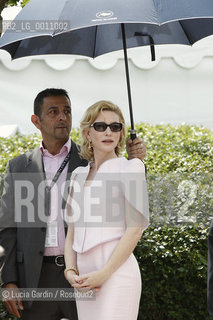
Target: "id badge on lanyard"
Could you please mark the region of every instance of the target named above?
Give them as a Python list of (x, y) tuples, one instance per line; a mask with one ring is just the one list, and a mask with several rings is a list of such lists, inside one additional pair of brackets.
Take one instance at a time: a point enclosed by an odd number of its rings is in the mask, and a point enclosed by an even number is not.
[(57, 221), (51, 221), (47, 223), (47, 229), (46, 234), (45, 247), (57, 247), (58, 245), (58, 232)]
[[(46, 185), (45, 192), (45, 213), (46, 211), (49, 216), (50, 214), (51, 194), (51, 190), (54, 185), (57, 181), (60, 175), (64, 169), (69, 160), (71, 155), (71, 150), (67, 155), (57, 172), (54, 177), (50, 185)], [(47, 223), (47, 227), (45, 243), (45, 247), (57, 247), (58, 245), (58, 228), (57, 221), (50, 221), (48, 222)]]

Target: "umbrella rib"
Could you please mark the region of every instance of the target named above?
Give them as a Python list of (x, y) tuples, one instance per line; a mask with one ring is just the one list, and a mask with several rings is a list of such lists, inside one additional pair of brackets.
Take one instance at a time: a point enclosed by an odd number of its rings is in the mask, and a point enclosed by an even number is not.
[[(12, 59), (13, 61), (14, 59), (13, 58), (16, 54), (16, 53), (18, 50), (21, 44), (21, 41), (18, 41), (18, 44), (14, 51), (13, 55), (11, 55)], [(5, 50), (6, 50), (6, 49), (5, 48)]]
[(185, 29), (182, 24), (182, 23), (181, 19), (179, 22), (183, 31), (185, 35), (188, 40), (188, 41), (190, 44), (191, 45), (194, 43), (191, 43), (190, 39)]
[(95, 58), (96, 45), (97, 39), (97, 30), (98, 26), (96, 24), (95, 31), (95, 37), (94, 41), (95, 39), (94, 43), (93, 54), (93, 58)]

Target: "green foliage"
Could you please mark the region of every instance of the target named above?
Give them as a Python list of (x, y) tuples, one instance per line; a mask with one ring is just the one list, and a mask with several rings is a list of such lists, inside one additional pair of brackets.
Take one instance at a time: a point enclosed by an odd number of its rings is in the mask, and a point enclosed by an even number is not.
[(152, 228), (148, 228), (135, 251), (141, 270), (143, 286), (140, 309), (139, 320), (206, 320), (211, 319), (208, 315), (206, 304), (206, 285), (207, 263), (207, 229), (201, 226), (197, 227), (189, 226), (181, 226), (172, 228), (166, 227)]
[(6, 2), (6, 6), (17, 6), (17, 5), (19, 2), (22, 7), (23, 7), (31, 0), (22, 0), (20, 3), (20, 0), (10, 0)]
[(147, 144), (148, 152), (147, 150), (148, 156), (145, 161), (150, 174), (166, 174), (172, 172), (193, 174), (196, 172), (203, 174), (207, 174), (212, 171), (213, 155), (213, 134), (211, 130), (194, 126), (184, 125), (179, 126), (163, 125), (157, 125), (155, 126), (141, 123), (137, 126), (138, 136), (143, 137)]
[(154, 126), (140, 123), (137, 127), (138, 135), (142, 137), (147, 144), (147, 155), (145, 162), (147, 169), (147, 178), (149, 185), (149, 198), (152, 224), (159, 225), (159, 223), (163, 224), (175, 225), (182, 222), (195, 224), (201, 223), (208, 226), (213, 214), (213, 186), (212, 182), (213, 150), (213, 135), (211, 130), (187, 125), (176, 126), (166, 125), (160, 125)]
[(22, 0), (21, 5), (23, 7), (31, 0)]
[[(140, 309), (139, 320), (209, 320), (206, 304), (207, 244), (207, 236), (209, 221), (213, 213), (213, 189), (212, 178), (213, 156), (213, 134), (211, 130), (192, 126), (180, 126), (160, 125), (154, 126), (140, 122), (137, 126), (138, 135), (144, 139), (147, 145), (147, 155), (145, 161), (147, 169), (151, 223), (135, 251), (141, 270), (143, 282), (143, 288)], [(7, 161), (29, 149), (39, 146), (41, 139), (39, 135), (34, 134), (30, 136), (17, 136), (10, 138), (0, 138), (0, 174), (3, 176)], [(79, 129), (72, 131), (71, 138), (79, 144)], [(10, 320), (6, 315), (2, 320)]]
[(19, 0), (10, 0), (6, 2), (6, 6), (16, 6), (18, 4)]
[(13, 137), (5, 138), (0, 138), (0, 173), (4, 173), (6, 165), (9, 159), (11, 159), (27, 151), (27, 150), (31, 150), (33, 149), (41, 143), (41, 138), (39, 135), (35, 134), (28, 136), (21, 136), (17, 134)]

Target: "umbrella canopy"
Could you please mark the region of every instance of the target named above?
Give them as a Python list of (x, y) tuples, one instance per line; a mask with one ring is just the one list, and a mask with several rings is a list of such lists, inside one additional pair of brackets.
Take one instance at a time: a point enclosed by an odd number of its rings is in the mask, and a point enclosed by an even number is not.
[(0, 48), (8, 51), (13, 59), (26, 56), (46, 54), (77, 54), (95, 58), (100, 55), (113, 51), (124, 49), (128, 92), (131, 120), (131, 126), (134, 130), (129, 74), (126, 49), (139, 46), (150, 45), (153, 61), (156, 57), (153, 49), (155, 44), (175, 44), (192, 45), (197, 41), (209, 35), (213, 34), (213, 4), (212, 0), (109, 0), (31, 0), (18, 15), (14, 21), (9, 25), (9, 30), (7, 30), (0, 40)]
[[(2, 37), (0, 43), (0, 47), (8, 51), (14, 59), (25, 56), (41, 54), (77, 54), (89, 56), (94, 58), (105, 53), (121, 49), (123, 48), (121, 24), (125, 23), (127, 48), (146, 45), (150, 45), (149, 35), (153, 38), (154, 44), (180, 44), (191, 45), (197, 41), (213, 33), (213, 0), (116, 0), (118, 1), (110, 0), (73, 0), (31, 0), (17, 16), (15, 20), (8, 25), (9, 29)], [(139, 37), (134, 34), (137, 33), (147, 35)]]

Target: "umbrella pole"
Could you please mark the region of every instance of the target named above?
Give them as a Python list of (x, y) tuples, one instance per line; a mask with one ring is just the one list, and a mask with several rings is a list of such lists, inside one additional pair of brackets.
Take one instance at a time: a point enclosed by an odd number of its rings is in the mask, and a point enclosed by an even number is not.
[(132, 105), (131, 90), (129, 72), (128, 62), (127, 51), (126, 40), (125, 27), (123, 23), (121, 25), (122, 33), (123, 45), (124, 57), (125, 65), (126, 77), (128, 96), (129, 106), (130, 118), (131, 128), (130, 132), (130, 136), (132, 140), (136, 138), (136, 131), (134, 128), (133, 112)]

